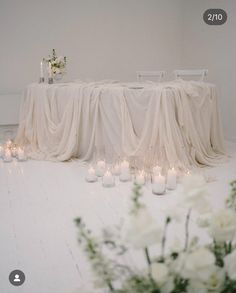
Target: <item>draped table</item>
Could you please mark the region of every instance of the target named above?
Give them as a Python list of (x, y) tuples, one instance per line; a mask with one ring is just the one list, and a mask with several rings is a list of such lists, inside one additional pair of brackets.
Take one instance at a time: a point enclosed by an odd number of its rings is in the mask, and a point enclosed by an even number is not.
[(163, 162), (171, 166), (181, 167), (202, 166), (213, 166), (223, 162), (225, 158), (224, 143), (215, 85), (203, 82), (177, 80), (172, 82), (162, 83), (144, 83), (140, 84), (134, 83), (102, 82), (85, 83), (81, 82), (53, 84), (30, 84), (25, 90), (21, 108), (20, 121), (16, 141), (19, 145), (23, 145), (31, 158), (43, 160), (65, 161), (75, 157), (85, 162), (93, 159), (95, 151), (103, 150), (106, 155), (129, 157), (143, 157), (147, 156), (156, 162)]

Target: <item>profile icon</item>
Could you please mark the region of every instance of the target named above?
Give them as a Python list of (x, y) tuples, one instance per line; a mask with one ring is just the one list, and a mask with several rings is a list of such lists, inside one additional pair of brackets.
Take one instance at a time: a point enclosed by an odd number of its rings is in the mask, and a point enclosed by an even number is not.
[(12, 271), (9, 275), (9, 279), (10, 283), (14, 286), (21, 286), (25, 281), (25, 274), (20, 270), (16, 270)]
[(15, 277), (13, 281), (16, 282), (20, 282), (20, 276), (17, 274), (15, 274)]

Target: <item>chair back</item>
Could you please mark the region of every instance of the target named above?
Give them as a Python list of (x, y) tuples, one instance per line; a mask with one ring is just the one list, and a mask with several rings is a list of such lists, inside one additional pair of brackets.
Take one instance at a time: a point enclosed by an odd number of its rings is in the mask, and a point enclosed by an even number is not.
[(174, 70), (175, 79), (188, 77), (192, 76), (194, 77), (198, 77), (198, 80), (203, 81), (207, 75), (208, 74), (208, 70), (206, 69), (193, 69), (187, 70), (187, 69), (185, 70)]
[(136, 73), (137, 81), (141, 82), (142, 81), (149, 81), (154, 79), (158, 81), (159, 83), (162, 80), (165, 75), (165, 71), (137, 71)]

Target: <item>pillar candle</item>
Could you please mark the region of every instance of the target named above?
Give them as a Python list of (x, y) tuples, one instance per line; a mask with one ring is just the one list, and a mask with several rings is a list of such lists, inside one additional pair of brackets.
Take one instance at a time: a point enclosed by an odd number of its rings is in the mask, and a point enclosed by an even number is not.
[(177, 173), (175, 169), (173, 168), (171, 169), (169, 169), (167, 173), (167, 189), (173, 190), (176, 189), (177, 181)]
[(4, 150), (3, 146), (0, 145), (0, 157), (3, 157), (4, 155)]
[(4, 161), (7, 162), (11, 162), (12, 160), (11, 150), (7, 148), (8, 149), (5, 149), (4, 157)]
[(40, 64), (40, 78), (44, 78), (43, 64), (43, 61), (41, 61)]
[(136, 177), (135, 182), (140, 185), (144, 185), (145, 183), (145, 175), (143, 171), (142, 171), (138, 173)]
[(164, 194), (165, 190), (165, 177), (163, 176), (159, 173), (159, 175), (155, 175), (153, 178), (153, 181), (152, 190), (154, 194)]
[(112, 174), (109, 170), (107, 170), (104, 175), (103, 178), (103, 186), (106, 187), (110, 187), (114, 186), (114, 178)]
[(52, 69), (51, 62), (49, 62), (48, 67), (48, 77), (51, 78), (52, 78)]
[(97, 177), (95, 173), (95, 169), (91, 166), (90, 166), (87, 172), (86, 180), (89, 182), (95, 182), (97, 181)]
[(153, 173), (154, 175), (158, 175), (161, 171), (161, 167), (157, 165), (153, 167)]
[(121, 174), (123, 172), (127, 172), (129, 169), (129, 162), (125, 160), (123, 160), (121, 164)]
[(116, 163), (113, 168), (112, 171), (113, 174), (117, 176), (118, 175), (120, 175), (121, 171), (121, 167), (119, 163)]
[(106, 164), (104, 160), (100, 160), (97, 162), (96, 171), (96, 175), (100, 177), (102, 177), (104, 175), (106, 167)]
[(23, 149), (19, 147), (17, 151), (17, 156), (18, 160), (21, 160), (19, 161), (24, 160), (27, 159), (25, 157), (25, 153)]

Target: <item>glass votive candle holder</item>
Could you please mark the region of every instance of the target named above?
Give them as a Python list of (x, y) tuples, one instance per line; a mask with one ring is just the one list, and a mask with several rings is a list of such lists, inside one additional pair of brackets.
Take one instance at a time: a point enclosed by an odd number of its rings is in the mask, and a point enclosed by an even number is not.
[(6, 162), (12, 162), (12, 157), (11, 150), (7, 148), (6, 150), (5, 148), (4, 156), (3, 157), (3, 161)]
[(117, 163), (113, 165), (112, 170), (112, 174), (116, 176), (119, 176), (121, 172), (121, 167), (119, 163)]
[(13, 145), (11, 149), (12, 156), (15, 157), (17, 156), (17, 149), (16, 145)]
[(145, 174), (142, 170), (140, 173), (139, 171), (137, 175), (136, 173), (135, 179), (135, 183), (139, 185), (144, 185), (146, 180), (145, 179)]
[(113, 175), (110, 171), (111, 170), (107, 170), (104, 174), (103, 179), (102, 177), (102, 181), (103, 187), (114, 187), (115, 185), (115, 179)]
[(0, 158), (3, 158), (4, 156), (4, 148), (1, 144), (0, 146)]
[(18, 161), (22, 162), (27, 160), (27, 157), (25, 152), (23, 148), (19, 147), (17, 150), (17, 156), (16, 156)]
[(167, 177), (166, 188), (170, 190), (172, 190), (176, 189), (177, 185), (177, 173), (175, 169), (173, 168), (172, 168), (168, 170), (167, 173)]
[(91, 166), (90, 166), (87, 172), (86, 179), (86, 181), (90, 183), (95, 182), (97, 181), (97, 177), (95, 171), (95, 169)]
[(166, 186), (165, 177), (160, 174), (158, 175), (154, 175), (152, 181), (152, 193), (156, 195), (162, 195), (164, 194), (166, 190)]
[(98, 162), (97, 160), (96, 169), (96, 174), (98, 177), (102, 177), (104, 174), (106, 170), (106, 164), (104, 160), (99, 160)]

